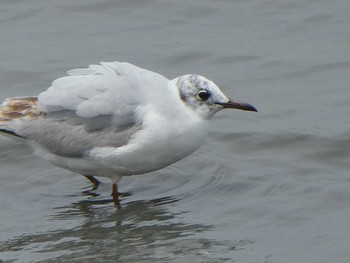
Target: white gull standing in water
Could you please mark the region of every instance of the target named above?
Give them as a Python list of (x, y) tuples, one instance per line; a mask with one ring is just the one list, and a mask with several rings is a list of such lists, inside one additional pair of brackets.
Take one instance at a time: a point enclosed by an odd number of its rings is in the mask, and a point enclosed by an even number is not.
[(186, 157), (200, 147), (207, 135), (210, 120), (216, 112), (228, 108), (250, 111), (257, 111), (252, 105), (230, 99), (211, 81), (202, 76), (189, 74), (170, 80), (161, 75), (124, 62), (105, 62), (98, 65), (91, 65), (87, 68), (70, 70), (67, 75), (52, 82), (52, 86), (37, 97), (15, 97), (6, 99), (0, 107), (0, 133), (22, 140), (34, 149), (34, 153), (58, 166), (83, 175), (91, 181), (95, 190), (100, 182), (93, 176), (110, 178), (112, 182), (112, 196), (115, 204), (119, 206), (117, 183), (124, 176), (143, 174), (163, 168)]

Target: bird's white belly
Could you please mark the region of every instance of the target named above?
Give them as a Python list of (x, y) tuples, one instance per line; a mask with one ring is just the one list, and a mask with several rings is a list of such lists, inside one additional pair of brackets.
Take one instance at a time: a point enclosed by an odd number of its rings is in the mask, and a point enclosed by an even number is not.
[(200, 147), (207, 135), (207, 124), (204, 120), (199, 123), (193, 123), (193, 125), (184, 125), (184, 127), (177, 127), (175, 122), (173, 130), (169, 126), (165, 128), (157, 127), (143, 131), (131, 141), (128, 145), (118, 148), (112, 148), (106, 147), (93, 149), (89, 154), (90, 159), (100, 163), (107, 168), (113, 169), (117, 173), (124, 175), (132, 175), (145, 173), (160, 169), (182, 159), (192, 153)]

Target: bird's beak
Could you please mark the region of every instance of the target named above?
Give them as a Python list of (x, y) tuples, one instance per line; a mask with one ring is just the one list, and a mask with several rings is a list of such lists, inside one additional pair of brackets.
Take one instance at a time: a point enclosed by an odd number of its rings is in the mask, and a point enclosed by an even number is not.
[(238, 109), (246, 111), (252, 111), (257, 112), (257, 109), (253, 106), (250, 104), (244, 102), (236, 101), (230, 99), (227, 103), (220, 103), (219, 105), (223, 106), (223, 108), (227, 108)]

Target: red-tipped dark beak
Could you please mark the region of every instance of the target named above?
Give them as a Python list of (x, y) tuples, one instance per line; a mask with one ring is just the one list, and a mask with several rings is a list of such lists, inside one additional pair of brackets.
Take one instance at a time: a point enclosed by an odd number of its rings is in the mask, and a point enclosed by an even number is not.
[(247, 111), (252, 111), (257, 112), (257, 109), (253, 106), (250, 104), (243, 102), (236, 101), (230, 100), (226, 103), (220, 103), (219, 105), (223, 106), (225, 108), (229, 108), (242, 110)]

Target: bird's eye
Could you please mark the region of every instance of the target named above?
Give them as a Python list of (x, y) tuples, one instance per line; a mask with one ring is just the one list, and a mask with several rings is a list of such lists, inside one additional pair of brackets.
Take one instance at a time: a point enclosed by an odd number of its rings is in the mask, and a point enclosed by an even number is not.
[(204, 101), (208, 100), (208, 98), (209, 98), (211, 94), (206, 90), (200, 90), (197, 94), (197, 95), (200, 99)]

